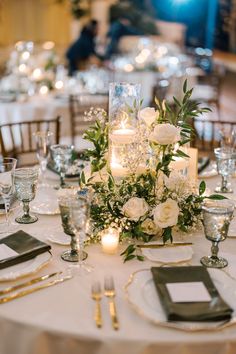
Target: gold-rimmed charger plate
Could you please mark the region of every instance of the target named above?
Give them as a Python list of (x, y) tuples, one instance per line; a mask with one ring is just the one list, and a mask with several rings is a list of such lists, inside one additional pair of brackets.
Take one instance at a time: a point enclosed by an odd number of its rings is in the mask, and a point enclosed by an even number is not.
[(231, 320), (227, 321), (213, 322), (172, 322), (168, 321), (160, 301), (155, 287), (150, 269), (142, 269), (131, 274), (127, 284), (125, 286), (125, 290), (126, 298), (138, 314), (147, 320), (157, 325), (189, 332), (200, 331), (216, 331), (236, 324), (236, 281), (233, 279), (223, 271), (215, 269), (210, 269), (209, 272), (214, 283), (219, 292), (224, 299), (234, 310)]
[(3, 282), (16, 280), (24, 277), (30, 275), (34, 274), (39, 271), (42, 267), (46, 266), (50, 261), (52, 257), (51, 253), (47, 252), (46, 252), (39, 255), (34, 258), (29, 260), (10, 267), (5, 268), (0, 270), (0, 282)]

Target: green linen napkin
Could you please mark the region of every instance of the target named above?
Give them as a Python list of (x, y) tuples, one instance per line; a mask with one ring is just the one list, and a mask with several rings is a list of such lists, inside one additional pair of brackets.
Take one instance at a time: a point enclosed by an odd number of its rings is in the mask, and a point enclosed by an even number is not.
[(2, 244), (3, 244), (19, 254), (13, 256), (4, 258), (0, 260), (0, 269), (8, 267), (24, 262), (33, 258), (42, 253), (49, 251), (51, 248), (51, 246), (37, 239), (21, 230), (0, 240), (0, 248)]
[[(181, 267), (152, 267), (151, 270), (156, 288), (161, 302), (169, 321), (220, 321), (230, 319), (233, 311), (220, 296), (211, 279), (207, 269), (201, 266), (183, 266)], [(211, 298), (210, 302), (173, 302), (167, 288), (167, 283), (182, 283), (184, 282), (203, 282), (203, 283), (208, 291)]]

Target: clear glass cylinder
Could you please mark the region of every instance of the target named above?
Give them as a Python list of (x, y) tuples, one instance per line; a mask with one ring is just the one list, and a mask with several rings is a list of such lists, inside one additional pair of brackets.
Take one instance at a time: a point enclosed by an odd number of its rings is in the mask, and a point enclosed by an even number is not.
[[(137, 84), (121, 83), (111, 83), (109, 89), (109, 157), (111, 172), (116, 177), (123, 177), (130, 173), (133, 173), (138, 163), (138, 151), (137, 147), (138, 133), (138, 110), (140, 99), (141, 85)], [(132, 163), (129, 160), (132, 154)], [(132, 164), (132, 169), (129, 169)]]
[[(112, 130), (114, 128), (126, 127), (130, 126), (135, 127), (137, 126), (137, 107), (140, 101), (141, 88), (141, 84), (119, 83), (110, 83), (109, 88), (109, 122)], [(133, 110), (133, 112), (130, 111)]]

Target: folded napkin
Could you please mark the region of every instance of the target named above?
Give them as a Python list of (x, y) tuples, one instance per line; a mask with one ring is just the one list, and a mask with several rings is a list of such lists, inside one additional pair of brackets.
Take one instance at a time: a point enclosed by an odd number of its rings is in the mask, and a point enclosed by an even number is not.
[[(230, 319), (233, 311), (220, 296), (211, 279), (207, 269), (201, 266), (186, 266), (184, 267), (152, 267), (151, 269), (154, 281), (159, 297), (167, 316), (167, 319), (171, 321), (221, 321)], [(182, 302), (174, 302), (168, 289), (170, 289), (170, 284), (176, 286), (193, 282), (197, 285), (202, 285), (202, 287), (208, 291), (209, 301), (201, 300), (202, 301)], [(187, 295), (182, 293), (183, 298)]]
[(209, 157), (200, 157), (198, 160), (198, 173), (200, 173), (209, 165), (211, 161)]
[(33, 258), (42, 253), (49, 251), (51, 248), (51, 246), (37, 239), (21, 230), (0, 240), (0, 269), (8, 267), (24, 262)]

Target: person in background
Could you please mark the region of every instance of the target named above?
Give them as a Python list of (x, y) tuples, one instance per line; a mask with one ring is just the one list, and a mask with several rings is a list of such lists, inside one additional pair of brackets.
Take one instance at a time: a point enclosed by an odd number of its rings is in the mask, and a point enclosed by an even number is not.
[(110, 59), (111, 56), (118, 53), (118, 47), (121, 37), (126, 36), (135, 35), (139, 35), (144, 34), (139, 31), (139, 30), (132, 26), (130, 21), (128, 18), (122, 17), (112, 23), (111, 24), (110, 28), (107, 34), (108, 39), (109, 37), (109, 42), (106, 49), (105, 54), (105, 59)]
[(91, 63), (95, 64), (99, 62), (101, 58), (99, 56), (96, 52), (95, 47), (96, 46), (95, 41), (98, 31), (98, 22), (95, 20), (91, 20), (88, 24), (84, 26), (79, 37), (68, 49), (66, 53), (66, 57), (68, 61), (68, 65), (69, 75), (71, 76), (78, 70), (82, 70), (86, 68), (86, 64)]

